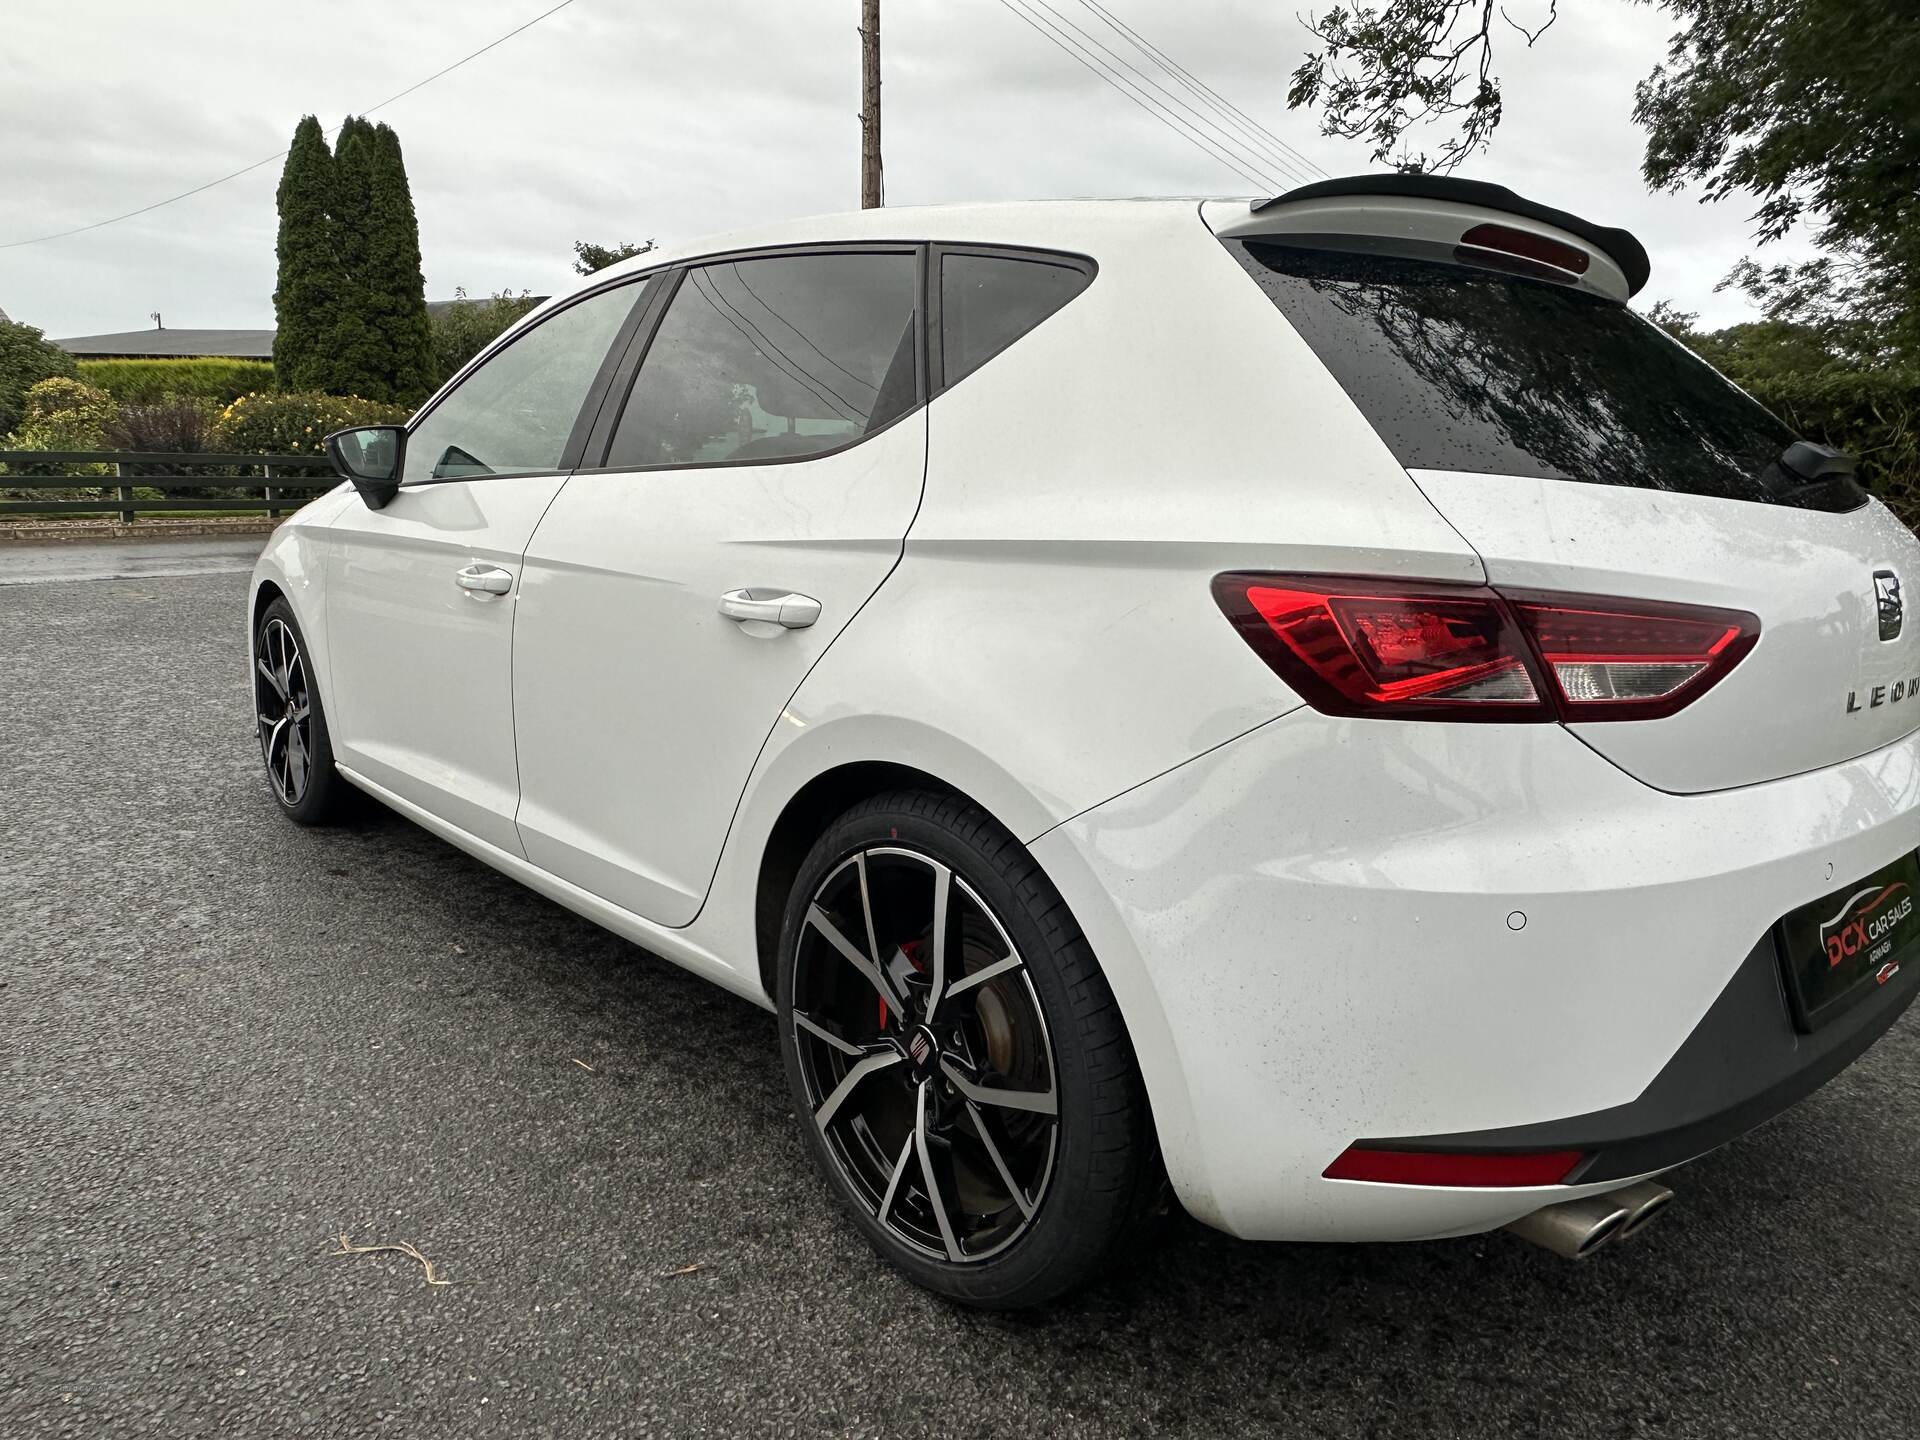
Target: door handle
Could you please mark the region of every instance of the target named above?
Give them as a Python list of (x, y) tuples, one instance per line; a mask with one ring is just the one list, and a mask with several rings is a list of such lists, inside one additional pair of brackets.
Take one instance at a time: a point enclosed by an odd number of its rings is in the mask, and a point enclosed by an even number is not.
[(815, 623), (821, 614), (821, 604), (811, 597), (795, 593), (757, 595), (753, 590), (744, 588), (728, 591), (721, 596), (718, 607), (720, 614), (734, 621), (764, 621), (792, 629), (805, 628)]
[(505, 595), (511, 592), (513, 584), (513, 575), (503, 568), (476, 563), (456, 572), (455, 583), (463, 590), (476, 595)]

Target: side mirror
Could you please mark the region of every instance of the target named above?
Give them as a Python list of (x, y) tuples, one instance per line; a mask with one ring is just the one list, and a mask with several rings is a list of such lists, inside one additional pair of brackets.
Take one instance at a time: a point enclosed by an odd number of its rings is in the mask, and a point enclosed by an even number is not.
[(325, 449), (330, 461), (338, 473), (351, 482), (370, 509), (384, 508), (398, 493), (406, 439), (406, 431), (400, 426), (376, 426), (333, 432), (325, 437)]

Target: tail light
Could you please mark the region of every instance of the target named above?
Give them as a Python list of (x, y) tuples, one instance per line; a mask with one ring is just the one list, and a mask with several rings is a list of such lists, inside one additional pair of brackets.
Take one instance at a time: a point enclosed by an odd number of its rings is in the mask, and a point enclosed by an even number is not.
[(1215, 599), (1249, 645), (1310, 704), (1324, 713), (1353, 716), (1518, 722), (1635, 719), (1669, 715), (1691, 703), (1731, 670), (1759, 638), (1759, 620), (1747, 611), (1469, 586), (1425, 586), (1340, 577), (1228, 573), (1215, 578)]

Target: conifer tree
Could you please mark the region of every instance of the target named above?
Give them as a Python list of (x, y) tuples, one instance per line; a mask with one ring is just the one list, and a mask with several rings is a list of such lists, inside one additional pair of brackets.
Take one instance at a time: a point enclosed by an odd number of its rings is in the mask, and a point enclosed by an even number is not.
[(434, 386), (433, 340), (425, 299), (418, 225), (398, 136), (383, 122), (371, 132), (372, 188), (369, 205), (369, 247), (365, 280), (370, 314), (381, 329), (388, 348), (387, 399), (404, 403), (422, 399)]
[(391, 128), (349, 115), (340, 128), (331, 152), (317, 120), (306, 116), (297, 129), (280, 184), (275, 357), (276, 384), (285, 389), (315, 389), (399, 403), (416, 403), (434, 387), (433, 338), (425, 303), (417, 223), (398, 139)]
[(317, 118), (308, 115), (298, 123), (278, 188), (277, 278), (274, 299), (277, 326), (273, 354), (276, 384), (283, 389), (329, 389), (333, 387), (335, 334), (347, 302), (345, 276), (336, 250), (332, 206), (333, 159)]
[(369, 280), (377, 223), (372, 200), (375, 186), (373, 127), (361, 117), (348, 116), (336, 135), (330, 204), (337, 253), (344, 275), (347, 304), (343, 306), (332, 332), (336, 364), (329, 390), (379, 400), (393, 400), (389, 379), (391, 365), (378, 298)]

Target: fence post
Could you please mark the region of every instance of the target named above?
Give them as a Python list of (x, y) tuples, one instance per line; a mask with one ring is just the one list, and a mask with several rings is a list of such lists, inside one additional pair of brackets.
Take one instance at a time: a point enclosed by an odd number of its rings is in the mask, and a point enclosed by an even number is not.
[(129, 525), (134, 523), (135, 513), (132, 507), (134, 498), (132, 486), (126, 483), (126, 467), (124, 462), (116, 461), (114, 465), (114, 473), (121, 481), (117, 488), (118, 497), (121, 507), (119, 513), (121, 523)]
[(278, 506), (272, 503), (276, 499), (275, 488), (272, 482), (275, 477), (275, 467), (271, 464), (264, 464), (262, 468), (264, 476), (267, 482), (264, 488), (264, 497), (268, 503), (268, 518), (279, 518), (281, 512)]

